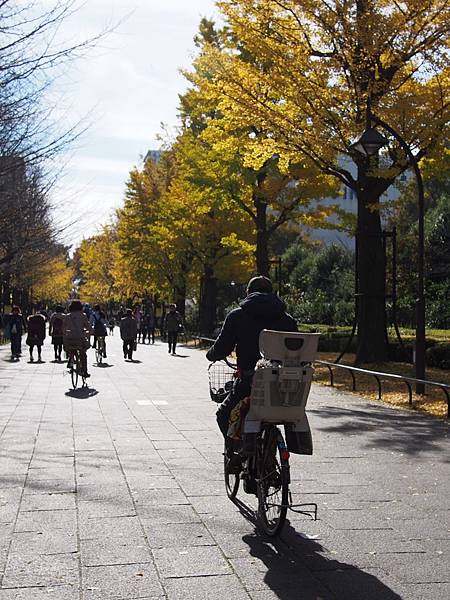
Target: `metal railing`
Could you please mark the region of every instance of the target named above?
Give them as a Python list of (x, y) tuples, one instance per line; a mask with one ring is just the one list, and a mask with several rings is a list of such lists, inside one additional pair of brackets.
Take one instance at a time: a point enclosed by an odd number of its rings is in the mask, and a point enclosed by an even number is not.
[[(352, 380), (352, 390), (357, 392), (356, 375), (358, 373), (373, 377), (376, 380), (378, 392), (378, 399), (382, 400), (382, 380), (391, 380), (404, 383), (407, 388), (408, 394), (408, 404), (413, 407), (413, 397), (412, 384), (421, 383), (431, 387), (437, 387), (444, 393), (447, 406), (447, 418), (450, 418), (450, 385), (444, 383), (427, 380), (423, 380), (407, 376), (397, 374), (375, 371), (352, 366), (339, 364), (321, 360), (317, 360), (314, 364), (326, 366), (330, 375), (330, 385), (334, 387), (334, 376), (333, 369), (337, 368), (345, 370), (350, 373)], [(193, 335), (189, 336), (200, 343), (210, 344), (214, 343), (215, 339), (204, 336)]]
[(356, 383), (356, 373), (360, 373), (369, 376), (373, 376), (377, 382), (378, 390), (378, 399), (382, 400), (382, 380), (392, 380), (401, 382), (406, 385), (408, 392), (408, 402), (411, 407), (413, 404), (413, 394), (411, 384), (420, 383), (441, 389), (445, 396), (447, 407), (447, 418), (450, 418), (450, 385), (444, 383), (427, 380), (424, 380), (402, 375), (390, 373), (369, 370), (351, 366), (328, 362), (328, 361), (317, 360), (314, 364), (327, 366), (330, 376), (330, 385), (334, 386), (334, 377), (333, 368), (344, 369), (350, 373), (352, 380), (352, 390), (357, 392)]

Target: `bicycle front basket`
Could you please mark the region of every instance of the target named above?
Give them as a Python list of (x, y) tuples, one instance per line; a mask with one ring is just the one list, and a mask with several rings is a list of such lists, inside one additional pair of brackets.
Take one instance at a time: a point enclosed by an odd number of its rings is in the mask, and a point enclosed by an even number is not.
[(222, 403), (228, 395), (233, 386), (233, 381), (235, 373), (234, 369), (223, 362), (215, 362), (210, 365), (208, 369), (209, 387), (211, 400), (217, 403)]

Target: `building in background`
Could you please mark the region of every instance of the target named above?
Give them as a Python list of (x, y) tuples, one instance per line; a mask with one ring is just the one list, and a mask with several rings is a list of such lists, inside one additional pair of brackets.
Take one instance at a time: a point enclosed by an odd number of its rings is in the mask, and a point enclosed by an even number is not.
[(144, 158), (144, 163), (145, 163), (149, 160), (150, 160), (155, 163), (158, 163), (160, 159), (161, 155), (161, 151), (159, 150), (148, 150)]
[[(325, 244), (339, 244), (352, 249), (354, 248), (355, 240), (354, 235), (332, 228), (310, 228), (306, 230), (307, 235), (314, 240), (321, 241)], [(342, 210), (356, 216), (357, 212), (357, 197), (355, 192), (347, 186), (343, 186), (342, 195), (332, 198), (325, 198), (319, 202), (322, 206), (339, 205)], [(393, 183), (388, 189), (381, 198), (382, 202), (390, 203), (398, 198), (401, 193), (398, 186)], [(348, 157), (341, 161), (341, 166), (348, 170), (356, 178), (356, 166)], [(409, 179), (410, 175), (404, 172), (398, 179), (398, 183), (404, 183)], [(331, 224), (340, 222), (338, 215), (332, 215), (327, 220)]]

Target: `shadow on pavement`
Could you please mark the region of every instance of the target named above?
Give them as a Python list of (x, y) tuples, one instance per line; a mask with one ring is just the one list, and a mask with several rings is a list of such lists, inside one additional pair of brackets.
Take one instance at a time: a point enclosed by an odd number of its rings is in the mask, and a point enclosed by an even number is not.
[(135, 359), (126, 359), (128, 363), (129, 362), (136, 364), (141, 364), (142, 362), (141, 360)]
[(269, 538), (262, 535), (244, 535), (242, 539), (249, 547), (250, 555), (265, 565), (264, 584), (273, 591), (280, 600), (299, 600), (299, 590), (301, 590), (301, 600), (357, 600), (402, 600), (400, 596), (375, 576), (347, 563), (342, 562), (327, 554), (327, 550), (316, 541), (300, 537), (287, 521), (280, 539)]
[(188, 358), (189, 356), (189, 355), (173, 354), (171, 356), (179, 358)]
[(84, 399), (95, 396), (99, 393), (95, 388), (85, 387), (81, 387), (74, 390), (70, 390), (67, 392), (65, 392), (65, 395), (71, 397), (80, 399)]
[(103, 363), (93, 363), (93, 365), (92, 366), (96, 368), (109, 368), (114, 366), (113, 364), (105, 363), (101, 362)]
[[(366, 436), (366, 446), (372, 448), (375, 444), (384, 450), (404, 452), (414, 455), (428, 451), (441, 453), (442, 459), (448, 461), (448, 437), (449, 428), (448, 424), (441, 420), (423, 415), (381, 407), (374, 405), (368, 410), (361, 410), (327, 406), (308, 411), (321, 419), (313, 425), (315, 429), (322, 431), (353, 435)], [(325, 419), (331, 422), (328, 424), (324, 424)]]
[[(299, 534), (287, 521), (279, 538), (271, 538), (257, 530), (257, 513), (253, 508), (236, 497), (233, 501), (243, 517), (255, 526), (255, 533), (243, 535), (242, 539), (249, 547), (250, 555), (265, 565), (264, 584), (273, 591), (280, 600), (363, 600), (403, 600), (400, 596), (375, 576), (355, 566), (338, 560), (333, 556), (319, 543)], [(261, 566), (256, 569), (261, 573)]]

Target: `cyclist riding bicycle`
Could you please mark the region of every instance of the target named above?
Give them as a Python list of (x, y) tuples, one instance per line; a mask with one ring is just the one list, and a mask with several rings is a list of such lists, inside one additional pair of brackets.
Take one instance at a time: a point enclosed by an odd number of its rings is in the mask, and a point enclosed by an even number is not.
[(261, 357), (259, 349), (259, 335), (263, 329), (293, 332), (298, 330), (295, 320), (287, 313), (285, 304), (272, 290), (272, 284), (269, 278), (262, 276), (252, 277), (247, 286), (247, 296), (240, 304), (239, 308), (232, 310), (227, 316), (217, 339), (206, 355), (207, 359), (211, 361), (223, 360), (235, 350), (237, 359), (237, 377), (234, 382), (232, 391), (222, 403), (216, 414), (218, 425), (224, 437), (230, 462), (230, 469), (237, 471), (241, 468), (241, 455), (235, 452), (235, 446), (227, 434), (230, 414), (234, 407), (244, 398), (250, 396), (252, 379), (256, 364)]
[[(87, 370), (87, 356), (86, 352), (90, 345), (89, 337), (93, 334), (93, 330), (86, 315), (84, 313), (82, 303), (78, 300), (73, 300), (69, 306), (69, 313), (64, 316), (63, 331), (63, 343), (65, 351), (69, 353), (74, 350), (79, 350), (80, 354), (81, 364), (86, 378), (91, 376)], [(70, 368), (70, 363), (67, 367)]]
[(107, 326), (106, 315), (101, 309), (100, 305), (96, 304), (92, 313), (90, 317), (90, 323), (93, 328), (94, 332), (94, 337), (93, 348), (95, 349), (97, 345), (98, 338), (103, 338), (103, 357), (107, 359), (106, 350), (106, 343), (105, 338), (107, 335)]

